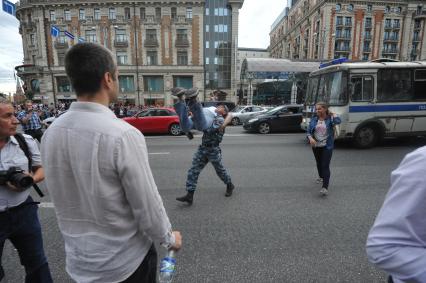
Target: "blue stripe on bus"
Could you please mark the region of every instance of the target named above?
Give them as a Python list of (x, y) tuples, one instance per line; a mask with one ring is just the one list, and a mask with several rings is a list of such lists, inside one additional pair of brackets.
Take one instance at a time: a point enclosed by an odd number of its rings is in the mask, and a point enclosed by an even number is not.
[(351, 106), (349, 107), (349, 111), (350, 113), (371, 112), (381, 112), (402, 111), (425, 111), (426, 109), (426, 104), (412, 104), (410, 105), (378, 105), (356, 106)]

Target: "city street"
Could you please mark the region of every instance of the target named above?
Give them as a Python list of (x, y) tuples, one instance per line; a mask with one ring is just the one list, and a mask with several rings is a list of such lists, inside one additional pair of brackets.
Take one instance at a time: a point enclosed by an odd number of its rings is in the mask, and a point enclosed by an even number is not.
[[(338, 142), (331, 164), (332, 172), (329, 197), (325, 198), (319, 196), (320, 185), (315, 184), (316, 170), (313, 154), (305, 142), (303, 133), (276, 134), (270, 135), (248, 134), (240, 126), (228, 128), (222, 146), (224, 165), (229, 171), (236, 186), (234, 195), (230, 198), (224, 198), (225, 186), (215, 174), (213, 167), (209, 165), (201, 174), (193, 205), (189, 207), (177, 202), (175, 198), (184, 194), (186, 174), (191, 164), (192, 156), (201, 140), (199, 134), (190, 142), (185, 136), (177, 137), (155, 135), (146, 137), (153, 173), (174, 229), (182, 231), (184, 248), (177, 254), (177, 272), (174, 282), (340, 282), (385, 282), (385, 274), (373, 267), (366, 258), (365, 249), (366, 236), (382, 203), (389, 186), (390, 172), (397, 167), (405, 154), (425, 144), (424, 139), (398, 140), (388, 140), (381, 146), (368, 150), (356, 150), (347, 142)], [(45, 247), (55, 282), (72, 282), (65, 270), (65, 259), (63, 242), (57, 226), (53, 207), (48, 196), (41, 200), (40, 217), (43, 228)], [(3, 256), (3, 265), (6, 275), (6, 282), (23, 282), (24, 272), (20, 265), (18, 255), (7, 241)], [(164, 254), (163, 248), (158, 248), (160, 259)]]

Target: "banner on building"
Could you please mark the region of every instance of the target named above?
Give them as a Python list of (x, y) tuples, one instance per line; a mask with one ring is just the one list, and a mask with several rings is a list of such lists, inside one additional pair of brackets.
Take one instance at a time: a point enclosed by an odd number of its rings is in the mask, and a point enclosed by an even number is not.
[(58, 29), (56, 26), (51, 26), (51, 35), (54, 37), (58, 37), (60, 33), (59, 27)]
[(85, 41), (85, 39), (81, 37), (78, 38), (78, 43), (84, 43)]
[(4, 11), (9, 14), (15, 16), (16, 14), (16, 7), (14, 3), (13, 5), (13, 3), (6, 0), (2, 0), (2, 4), (3, 10)]
[(71, 40), (74, 40), (75, 36), (74, 38), (74, 35), (67, 31), (64, 31), (65, 36), (69, 37)]

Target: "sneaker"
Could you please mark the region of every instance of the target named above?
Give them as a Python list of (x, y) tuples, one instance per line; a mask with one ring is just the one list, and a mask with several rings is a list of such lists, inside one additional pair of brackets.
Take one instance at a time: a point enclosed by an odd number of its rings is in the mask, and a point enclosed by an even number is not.
[(317, 183), (315, 184), (319, 184), (323, 182), (323, 178), (317, 178), (315, 182)]
[(323, 188), (320, 190), (320, 194), (323, 196), (327, 196), (328, 194), (328, 189), (327, 188)]
[(186, 135), (190, 141), (191, 140), (195, 137), (194, 136), (192, 132), (187, 132)]
[(226, 197), (230, 197), (232, 194), (235, 187), (234, 186), (231, 182), (230, 184), (227, 184), (227, 187), (225, 195)]
[(194, 192), (190, 192), (188, 191), (186, 195), (181, 197), (176, 198), (177, 201), (183, 202), (187, 202), (189, 204), (187, 205), (192, 205), (193, 201), (193, 196)]
[(192, 88), (185, 91), (185, 97), (186, 99), (190, 99), (198, 96), (199, 92), (198, 88)]
[(186, 91), (186, 89), (180, 87), (176, 87), (169, 90), (171, 91), (171, 95), (175, 96), (179, 98), (182, 98), (183, 94), (184, 95)]

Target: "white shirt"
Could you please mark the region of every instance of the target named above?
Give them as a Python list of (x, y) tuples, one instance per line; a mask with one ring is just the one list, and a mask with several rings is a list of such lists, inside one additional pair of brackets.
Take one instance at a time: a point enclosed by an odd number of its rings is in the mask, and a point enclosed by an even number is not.
[[(26, 172), (29, 170), (28, 165), (28, 160), (15, 138), (12, 135), (9, 140), (6, 144), (0, 151), (0, 170), (7, 170), (11, 167), (18, 167)], [(0, 186), (0, 211), (3, 211), (7, 208), (16, 206), (24, 202), (28, 197), (32, 188), (30, 188), (22, 192), (17, 192), (9, 190), (6, 186)], [(28, 147), (32, 155), (32, 166), (34, 167), (41, 166), (41, 162), (40, 153), (36, 142), (31, 136), (23, 134)]]
[(207, 124), (209, 128), (210, 127), (213, 125), (214, 120), (218, 114), (216, 112), (216, 107), (212, 106), (210, 107), (203, 108), (203, 112), (206, 120), (206, 126)]
[(142, 134), (132, 126), (117, 118), (110, 109), (100, 104), (87, 102), (73, 102), (68, 112), (59, 117), (49, 128), (44, 135), (41, 145), (42, 159), (45, 170), (46, 184), (54, 204), (59, 226), (65, 242), (66, 260), (66, 269), (72, 279), (78, 282), (119, 282), (128, 278), (139, 266), (154, 240), (168, 244), (173, 244), (175, 240), (171, 232), (171, 226), (151, 172), (145, 140)]
[(368, 236), (367, 243), (367, 253), (370, 261), (392, 276), (395, 283), (406, 282), (426, 282), (426, 176), (425, 172), (426, 168), (426, 146), (406, 155), (397, 169), (392, 172), (391, 179), (391, 187), (386, 197), (383, 205)]

